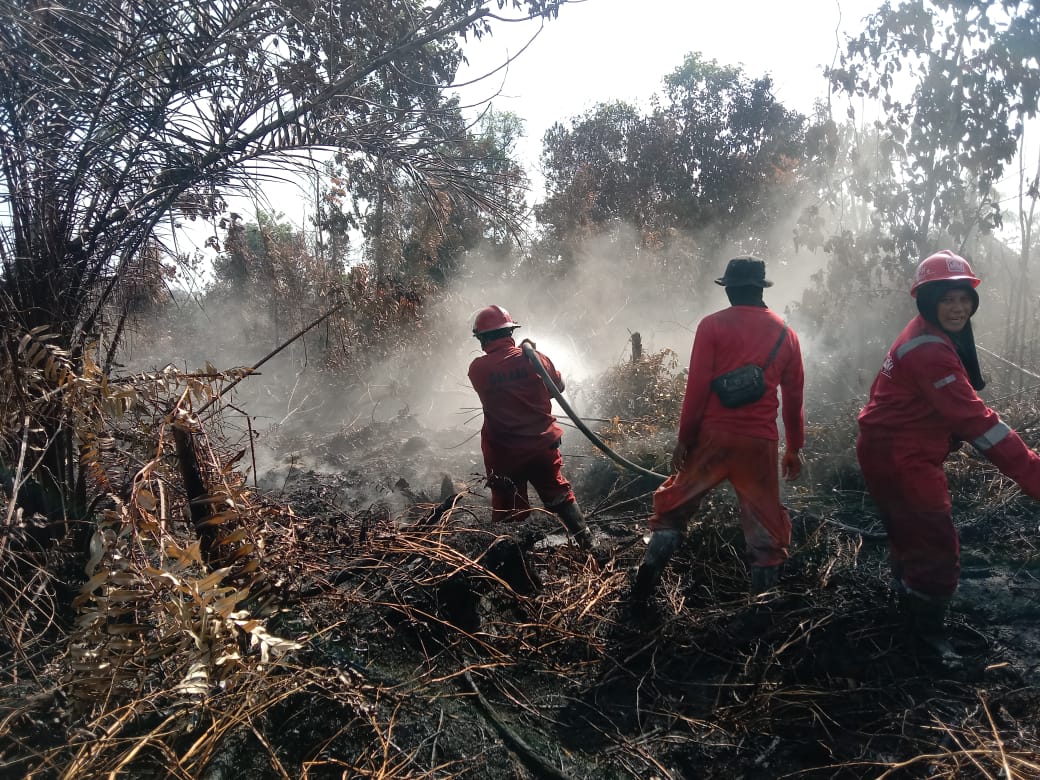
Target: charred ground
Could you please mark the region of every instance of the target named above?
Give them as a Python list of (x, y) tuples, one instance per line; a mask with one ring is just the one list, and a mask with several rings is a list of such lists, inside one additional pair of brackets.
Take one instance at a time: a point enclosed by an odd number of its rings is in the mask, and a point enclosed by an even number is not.
[[(436, 771), (437, 759), (454, 763), (451, 773), (505, 777), (554, 772), (573, 777), (952, 776), (1031, 775), (1038, 765), (1036, 719), (1040, 697), (1034, 681), (1040, 659), (1040, 635), (1035, 626), (1040, 588), (1033, 536), (1037, 526), (1029, 503), (983, 462), (965, 451), (951, 467), (964, 547), (964, 582), (953, 608), (953, 633), (966, 664), (955, 670), (938, 665), (904, 636), (887, 587), (885, 547), (865, 495), (851, 468), (842, 478), (831, 454), (810, 453), (809, 485), (789, 497), (794, 519), (794, 550), (778, 592), (750, 602), (733, 498), (721, 489), (697, 521), (669, 572), (655, 614), (629, 614), (623, 599), (643, 550), (647, 496), (637, 497), (621, 511), (602, 512), (631, 493), (626, 476), (591, 459), (571, 470), (598, 534), (599, 555), (590, 557), (562, 539), (556, 518), (541, 513), (526, 523), (492, 527), (480, 484), (376, 525), (368, 539), (353, 546), (366, 562), (349, 575), (346, 555), (336, 576), (338, 588), (316, 599), (352, 628), (352, 641), (327, 644), (321, 653), (341, 652), (354, 669), (413, 701), (414, 715), (399, 710), (396, 735), (416, 758), (413, 770)], [(539, 592), (521, 595), (523, 579), (506, 577), (486, 551), (503, 538), (517, 541), (541, 586)], [(294, 503), (328, 487), (328, 479), (312, 472), (288, 481)], [(495, 727), (501, 721), (544, 765), (534, 764)], [(473, 700), (478, 689), (496, 714), (492, 719)], [(320, 525), (331, 519), (319, 513), (312, 519)]]
[[(539, 511), (523, 523), (493, 525), (475, 454), (459, 455), (467, 431), (427, 431), (411, 415), (303, 436), (272, 432), (265, 441), (282, 458), (249, 493), (264, 577), (243, 602), (272, 635), (265, 657), (247, 636), (229, 637), (239, 656), (195, 686), (185, 685), (207, 639), (201, 630), (134, 678), (134, 685), (92, 700), (71, 682), (85, 661), (66, 639), (60, 592), (48, 622), (26, 612), (26, 633), (4, 640), (5, 667), (24, 670), (26, 654), (38, 675), (7, 680), (0, 712), (0, 773), (14, 777), (581, 777), (1031, 777), (1040, 772), (1040, 631), (1040, 576), (1033, 505), (969, 450), (956, 454), (949, 469), (963, 545), (965, 575), (952, 610), (953, 638), (966, 663), (955, 670), (935, 663), (904, 636), (888, 591), (884, 541), (850, 454), (834, 444), (855, 437), (851, 407), (810, 432), (806, 474), (787, 498), (794, 522), (793, 554), (777, 591), (750, 601), (733, 496), (722, 488), (706, 504), (669, 569), (654, 614), (630, 614), (624, 599), (644, 549), (649, 487), (627, 477), (573, 432), (564, 439), (569, 473), (597, 535), (598, 551), (591, 557), (570, 544), (555, 516)], [(664, 469), (668, 435), (617, 436), (615, 442), (648, 467)], [(27, 652), (30, 628), (48, 639)], [(80, 586), (68, 571), (70, 593)]]

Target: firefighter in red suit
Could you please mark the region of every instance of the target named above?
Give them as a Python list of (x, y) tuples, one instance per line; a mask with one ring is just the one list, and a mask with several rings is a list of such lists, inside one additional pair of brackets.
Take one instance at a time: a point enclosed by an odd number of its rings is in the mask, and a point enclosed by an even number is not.
[[(591, 536), (570, 484), (562, 475), (561, 439), (563, 431), (551, 413), (551, 396), (538, 372), (512, 338), (512, 332), (519, 326), (504, 308), (491, 304), (476, 315), (473, 332), (486, 354), (474, 359), (469, 367), (468, 376), (481, 401), (484, 418), (481, 434), (481, 445), (495, 516), (500, 519), (525, 519), (529, 513), (528, 483), (534, 487), (545, 508), (557, 514), (581, 547), (591, 548)], [(560, 391), (564, 389), (563, 379), (548, 357), (535, 353)]]
[[(672, 465), (675, 472), (655, 491), (650, 542), (630, 595), (634, 604), (644, 603), (651, 597), (665, 565), (678, 547), (689, 520), (708, 492), (727, 479), (737, 494), (750, 569), (752, 593), (761, 593), (777, 584), (780, 563), (787, 559), (791, 533), (790, 518), (780, 501), (779, 478), (781, 467), (786, 480), (798, 478), (802, 466), (800, 451), (804, 445), (803, 370), (799, 341), (795, 333), (763, 301), (763, 289), (772, 285), (766, 278), (764, 260), (743, 256), (729, 261), (724, 276), (715, 282), (724, 287), (732, 306), (701, 319), (696, 332)], [(738, 408), (726, 408), (711, 387), (713, 378), (749, 364), (764, 365), (765, 393), (760, 399)], [(786, 449), (780, 464), (777, 427), (778, 386), (781, 392)]]
[(899, 602), (912, 632), (943, 656), (955, 654), (945, 635), (944, 621), (947, 605), (959, 582), (959, 538), (951, 516), (951, 501), (943, 468), (944, 459), (965, 440), (1034, 498), (1040, 498), (1040, 457), (976, 395), (984, 387), (970, 321), (980, 302), (975, 288), (981, 283), (965, 259), (945, 249), (920, 262), (910, 289), (919, 311), (892, 345), (871, 388), (869, 400), (858, 416), (857, 456), (871, 496), (878, 507), (888, 534), (891, 571)]

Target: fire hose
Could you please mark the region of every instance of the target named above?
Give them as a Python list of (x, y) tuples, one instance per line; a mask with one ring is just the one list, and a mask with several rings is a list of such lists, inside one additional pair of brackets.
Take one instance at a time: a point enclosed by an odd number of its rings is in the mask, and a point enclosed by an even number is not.
[[(538, 357), (535, 348), (527, 341), (520, 344), (525, 355), (535, 367), (549, 392), (557, 401), (579, 430), (601, 451), (618, 464), (638, 474), (649, 477), (661, 482), (666, 480), (667, 476), (649, 470), (624, 458), (609, 447), (583, 422), (566, 400)], [(825, 517), (820, 520), (852, 533), (856, 533), (871, 541), (881, 541), (887, 538), (887, 533), (869, 531)]]
[(535, 367), (549, 392), (557, 401), (579, 430), (598, 448), (612, 460), (633, 472), (656, 480), (660, 483), (665, 481), (668, 477), (645, 468), (628, 460), (614, 451), (593, 432), (588, 427), (580, 418), (566, 400), (546, 370), (532, 345), (525, 341), (521, 345), (525, 355)]

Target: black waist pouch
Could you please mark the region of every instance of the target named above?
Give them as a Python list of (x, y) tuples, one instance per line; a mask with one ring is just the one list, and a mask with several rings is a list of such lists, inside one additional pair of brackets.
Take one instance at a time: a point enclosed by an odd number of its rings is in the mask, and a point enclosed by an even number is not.
[(764, 396), (766, 389), (764, 371), (772, 362), (783, 341), (787, 327), (785, 323), (775, 344), (763, 366), (748, 364), (718, 376), (711, 381), (710, 388), (715, 392), (723, 406), (730, 408), (737, 408), (757, 401)]
[(730, 408), (737, 408), (757, 401), (765, 395), (766, 386), (763, 369), (759, 365), (749, 364), (714, 378), (711, 383), (711, 389), (715, 392), (723, 406)]

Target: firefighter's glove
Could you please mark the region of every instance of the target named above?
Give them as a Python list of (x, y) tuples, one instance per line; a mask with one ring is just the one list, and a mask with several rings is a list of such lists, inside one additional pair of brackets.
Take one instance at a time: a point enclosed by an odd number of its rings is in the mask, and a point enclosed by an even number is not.
[(783, 478), (787, 481), (792, 481), (797, 479), (800, 475), (803, 463), (803, 459), (799, 450), (791, 449), (787, 449), (782, 459), (782, 472)]
[(522, 350), (524, 346), (529, 344), (532, 349), (536, 349), (536, 344), (530, 338), (526, 338), (521, 341), (520, 346)]

